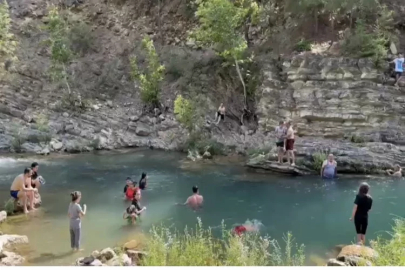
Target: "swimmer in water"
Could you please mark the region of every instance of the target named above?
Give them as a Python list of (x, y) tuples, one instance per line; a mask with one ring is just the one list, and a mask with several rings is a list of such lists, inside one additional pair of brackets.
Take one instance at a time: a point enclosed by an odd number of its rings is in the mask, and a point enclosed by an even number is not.
[(196, 210), (202, 207), (203, 201), (203, 196), (199, 194), (199, 189), (197, 186), (193, 186), (192, 190), (194, 194), (189, 197), (188, 198), (185, 203), (181, 204), (177, 204), (180, 205), (187, 205), (193, 209), (194, 210)]
[(132, 181), (130, 177), (127, 177), (126, 180), (126, 184), (124, 188), (124, 196), (126, 193), (128, 188)]
[(141, 178), (139, 182), (139, 187), (142, 191), (143, 190), (146, 188), (147, 184), (147, 180), (148, 178), (146, 173), (144, 171), (141, 176)]
[(324, 161), (321, 170), (321, 177), (325, 179), (332, 179), (336, 178), (337, 174), (337, 163), (334, 158), (334, 156), (333, 154), (329, 154), (327, 160)]
[(139, 204), (140, 195), (139, 191), (135, 196), (132, 202), (131, 206), (128, 207), (124, 213), (123, 218), (128, 220), (128, 223), (134, 224), (137, 218), (142, 212), (146, 210), (146, 207), (141, 208)]
[(401, 169), (400, 165), (396, 164), (394, 167), (394, 170), (389, 169), (386, 171), (388, 175), (395, 177), (399, 177), (398, 178), (402, 177), (402, 167)]
[(238, 236), (240, 236), (246, 232), (257, 232), (259, 231), (259, 227), (254, 225), (246, 224), (242, 224), (244, 225), (239, 225), (235, 227), (232, 231), (232, 233)]

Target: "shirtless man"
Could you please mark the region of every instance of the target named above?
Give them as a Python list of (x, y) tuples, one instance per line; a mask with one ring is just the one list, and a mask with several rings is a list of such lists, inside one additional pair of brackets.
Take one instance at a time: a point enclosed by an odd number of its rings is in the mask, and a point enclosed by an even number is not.
[(287, 125), (287, 133), (284, 142), (284, 151), (288, 152), (287, 153), (287, 158), (289, 164), (291, 158), (291, 166), (295, 166), (294, 146), (295, 138), (292, 122), (293, 121), (288, 121), (286, 127)]
[(402, 170), (400, 166), (400, 164), (399, 166), (398, 164), (394, 166), (394, 170), (388, 169), (387, 171), (388, 175), (395, 177), (402, 177)]
[(189, 197), (188, 198), (184, 204), (179, 204), (182, 205), (187, 205), (193, 209), (194, 210), (195, 210), (201, 207), (203, 202), (203, 195), (202, 197), (199, 193), (199, 189), (197, 186), (193, 186), (192, 191), (193, 191), (193, 195)]
[(10, 191), (10, 196), (17, 200), (23, 199), (23, 203), (24, 213), (28, 213), (27, 206), (27, 201), (29, 198), (30, 202), (30, 206), (32, 210), (35, 210), (34, 205), (34, 193), (38, 191), (37, 190), (36, 188), (32, 188), (31, 183), (31, 175), (32, 171), (30, 168), (26, 168), (23, 174), (18, 175), (14, 180), (11, 186)]
[(216, 114), (216, 119), (214, 119), (218, 122), (216, 122), (217, 126), (221, 120), (224, 120), (225, 114), (225, 110), (226, 112), (225, 106), (221, 103)]

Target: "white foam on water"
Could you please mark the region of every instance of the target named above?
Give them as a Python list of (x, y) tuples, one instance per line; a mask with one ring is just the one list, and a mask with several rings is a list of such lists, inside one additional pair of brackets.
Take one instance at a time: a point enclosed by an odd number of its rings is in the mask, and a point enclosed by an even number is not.
[(51, 164), (55, 162), (53, 162), (48, 160), (36, 159), (17, 158), (6, 157), (0, 157), (0, 167), (19, 166), (19, 164), (21, 164), (21, 166), (25, 165), (25, 167), (29, 167), (33, 162), (38, 162), (41, 164)]

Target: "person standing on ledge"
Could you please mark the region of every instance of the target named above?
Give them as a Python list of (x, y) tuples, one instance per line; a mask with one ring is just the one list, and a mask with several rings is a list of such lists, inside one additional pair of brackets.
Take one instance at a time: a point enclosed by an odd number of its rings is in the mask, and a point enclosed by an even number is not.
[(280, 121), (279, 123), (279, 127), (278, 125), (275, 130), (276, 136), (277, 139), (276, 144), (278, 151), (278, 163), (283, 163), (284, 153), (284, 142), (286, 134), (286, 129), (284, 121)]
[(321, 170), (321, 177), (325, 179), (332, 179), (336, 178), (337, 174), (337, 163), (334, 159), (334, 158), (333, 154), (329, 154), (327, 160), (324, 161)]
[(70, 220), (70, 224), (69, 229), (70, 229), (71, 247), (73, 251), (77, 251), (80, 249), (81, 229), (81, 218), (86, 215), (87, 206), (84, 204), (83, 206), (84, 210), (82, 210), (82, 209), (79, 203), (80, 203), (81, 197), (81, 192), (79, 191), (75, 191), (70, 194), (72, 199), (71, 203), (69, 205), (68, 212), (68, 216)]
[(399, 54), (398, 58), (396, 58), (390, 63), (394, 63), (395, 65), (395, 69), (396, 79), (395, 86), (398, 86), (399, 81), (402, 79), (403, 70), (403, 66), (405, 61), (403, 55), (404, 54)]
[(202, 197), (199, 193), (199, 189), (197, 186), (193, 186), (192, 190), (194, 194), (189, 197), (188, 198), (185, 203), (181, 204), (178, 203), (177, 205), (187, 205), (193, 209), (193, 210), (197, 210), (197, 209), (202, 207), (203, 199), (203, 195)]
[(402, 177), (402, 167), (401, 169), (400, 165), (396, 164), (394, 167), (394, 170), (390, 169), (389, 169), (385, 172), (389, 173), (387, 174), (394, 177), (398, 177), (398, 178)]
[(216, 119), (215, 117), (216, 125), (218, 125), (221, 120), (224, 121), (225, 114), (226, 110), (225, 106), (221, 103), (216, 114)]
[(360, 185), (358, 193), (355, 198), (353, 210), (352, 215), (350, 221), (354, 220), (357, 236), (358, 245), (365, 244), (365, 237), (368, 225), (368, 213), (372, 206), (373, 201), (371, 196), (368, 194), (370, 188), (368, 184), (364, 182)]
[(291, 120), (287, 122), (287, 133), (284, 142), (284, 151), (288, 152), (287, 153), (287, 158), (289, 165), (291, 159), (291, 166), (295, 166), (295, 162), (294, 147), (295, 138), (292, 121)]
[(23, 200), (23, 207), (24, 213), (28, 213), (27, 207), (28, 199), (30, 202), (30, 206), (31, 210), (36, 210), (34, 207), (34, 193), (37, 192), (37, 189), (32, 187), (31, 184), (31, 178), (32, 170), (29, 168), (25, 168), (24, 173), (17, 176), (14, 180), (10, 188), (10, 196), (16, 200)]

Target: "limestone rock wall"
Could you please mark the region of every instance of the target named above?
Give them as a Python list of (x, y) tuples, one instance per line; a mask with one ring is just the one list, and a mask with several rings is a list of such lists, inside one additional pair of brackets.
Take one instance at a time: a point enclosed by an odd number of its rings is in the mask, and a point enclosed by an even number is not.
[(335, 139), (350, 139), (355, 140), (391, 142), (397, 144), (403, 144), (403, 140), (405, 112), (405, 89), (381, 84), (383, 80), (381, 72), (377, 71), (371, 59), (326, 58), (319, 55), (306, 54), (296, 56), (288, 60), (282, 60), (278, 63), (270, 61), (264, 64), (264, 81), (257, 98), (257, 112), (259, 120), (259, 129), (266, 131), (272, 131), (280, 119), (292, 119), (300, 137), (321, 137)]

